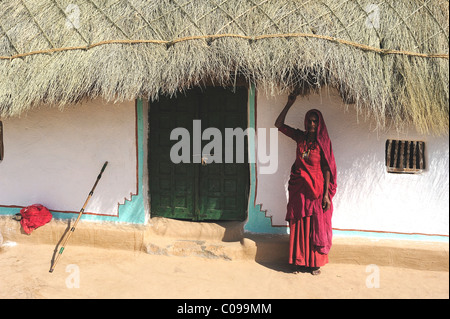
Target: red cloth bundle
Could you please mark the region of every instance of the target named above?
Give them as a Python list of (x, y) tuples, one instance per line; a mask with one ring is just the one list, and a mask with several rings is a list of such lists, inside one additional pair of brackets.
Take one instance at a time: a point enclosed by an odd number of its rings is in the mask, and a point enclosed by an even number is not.
[(52, 215), (48, 209), (42, 205), (38, 204), (36, 204), (23, 208), (20, 213), (22, 217), (20, 222), (25, 233), (30, 234), (35, 229), (46, 224), (52, 219)]

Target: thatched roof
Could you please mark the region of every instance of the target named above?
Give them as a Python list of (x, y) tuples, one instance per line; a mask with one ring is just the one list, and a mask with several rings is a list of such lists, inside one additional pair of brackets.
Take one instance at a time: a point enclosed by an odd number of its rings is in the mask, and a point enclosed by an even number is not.
[(63, 107), (88, 97), (102, 97), (111, 102), (146, 97), (154, 99), (161, 94), (173, 94), (206, 81), (221, 85), (231, 85), (239, 75), (269, 93), (292, 90), (297, 86), (316, 88), (327, 84), (340, 90), (345, 100), (357, 109), (359, 114), (372, 116), (381, 126), (391, 121), (395, 124), (412, 123), (422, 132), (448, 133), (449, 116), (448, 65), (449, 31), (449, 0), (379, 0), (308, 0), (302, 1), (266, 0), (0, 0), (0, 117), (15, 116), (38, 105), (47, 104)]

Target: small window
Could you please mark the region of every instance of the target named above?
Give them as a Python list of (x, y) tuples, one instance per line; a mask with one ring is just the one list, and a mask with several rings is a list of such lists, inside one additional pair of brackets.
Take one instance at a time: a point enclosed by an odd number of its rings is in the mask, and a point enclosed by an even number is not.
[(4, 153), (3, 138), (3, 126), (1, 120), (0, 122), (0, 162), (2, 161), (4, 157)]
[(425, 168), (425, 142), (419, 141), (415, 141), (393, 140), (389, 139), (386, 141), (385, 158), (386, 165), (388, 173), (421, 173)]

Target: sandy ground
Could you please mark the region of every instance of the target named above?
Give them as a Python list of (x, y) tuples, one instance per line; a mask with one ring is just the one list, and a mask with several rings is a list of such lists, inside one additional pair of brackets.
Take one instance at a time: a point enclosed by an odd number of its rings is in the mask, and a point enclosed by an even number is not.
[(278, 263), (261, 264), (252, 260), (242, 260), (230, 261), (189, 256), (185, 257), (152, 255), (139, 251), (118, 250), (69, 245), (65, 250), (53, 273), (49, 273), (50, 265), (54, 252), (54, 246), (42, 244), (37, 245), (23, 244), (10, 245), (6, 243), (0, 249), (0, 298), (40, 299), (67, 298), (161, 298), (165, 299), (200, 298), (216, 298), (233, 299), (250, 298), (255, 299), (328, 298), (449, 298), (449, 271), (428, 271), (404, 268), (374, 266), (350, 264), (329, 264), (322, 268), (322, 275), (316, 276), (306, 273), (294, 274), (289, 265)]

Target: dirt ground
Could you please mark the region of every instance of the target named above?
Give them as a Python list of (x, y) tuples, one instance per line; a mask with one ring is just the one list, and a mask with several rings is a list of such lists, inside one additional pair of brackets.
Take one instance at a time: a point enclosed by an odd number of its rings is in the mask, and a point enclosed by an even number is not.
[(53, 273), (49, 272), (55, 247), (51, 245), (37, 244), (4, 243), (0, 250), (0, 298), (36, 299), (73, 298), (121, 298), (146, 298), (179, 299), (187, 298), (228, 299), (252, 298), (250, 299), (335, 298), (345, 299), (356, 298), (366, 299), (407, 298), (419, 299), (432, 298), (449, 298), (449, 271), (430, 271), (404, 268), (336, 263), (332, 261), (322, 268), (322, 275), (316, 276), (306, 273), (293, 274), (291, 266), (281, 263), (259, 263), (253, 260), (234, 260), (212, 259), (190, 256), (185, 257), (173, 256), (153, 255), (143, 252), (69, 245), (65, 250)]

